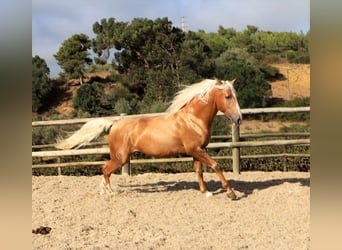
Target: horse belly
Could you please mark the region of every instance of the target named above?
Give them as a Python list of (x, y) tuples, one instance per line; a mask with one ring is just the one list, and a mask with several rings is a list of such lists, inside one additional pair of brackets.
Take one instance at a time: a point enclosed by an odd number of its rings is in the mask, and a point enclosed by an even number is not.
[(164, 157), (173, 156), (185, 153), (184, 147), (174, 139), (172, 138), (162, 138), (155, 134), (151, 135), (146, 135), (144, 139), (140, 141), (138, 145), (137, 146), (138, 151), (142, 152), (151, 156), (158, 157)]
[(137, 145), (137, 150), (151, 156), (158, 157), (165, 157), (174, 156), (185, 153), (185, 149), (179, 140), (173, 136), (170, 135), (168, 136), (166, 131), (155, 131), (151, 133), (147, 133), (142, 136)]

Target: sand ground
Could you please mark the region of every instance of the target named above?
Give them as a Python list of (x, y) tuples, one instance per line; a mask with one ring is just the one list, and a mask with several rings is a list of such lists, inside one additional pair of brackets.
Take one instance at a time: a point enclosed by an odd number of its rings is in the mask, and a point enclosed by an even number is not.
[(242, 172), (239, 176), (228, 172), (224, 174), (240, 199), (233, 202), (228, 199), (215, 173), (205, 173), (204, 176), (209, 190), (215, 193), (209, 199), (199, 192), (195, 173), (170, 174), (146, 174), (131, 176), (111, 175), (112, 185), (116, 192), (114, 196), (100, 195), (98, 185), (102, 177), (98, 176), (87, 177), (65, 176), (32, 176), (32, 230), (42, 226), (52, 227), (50, 233), (45, 235), (32, 234), (32, 249), (309, 249), (310, 189), (310, 172)]

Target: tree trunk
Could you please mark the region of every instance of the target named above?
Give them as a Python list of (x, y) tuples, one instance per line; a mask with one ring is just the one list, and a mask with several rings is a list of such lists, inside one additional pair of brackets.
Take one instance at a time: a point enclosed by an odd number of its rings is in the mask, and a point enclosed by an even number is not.
[(83, 81), (83, 75), (81, 73), (79, 80), (80, 80), (80, 84), (82, 87)]

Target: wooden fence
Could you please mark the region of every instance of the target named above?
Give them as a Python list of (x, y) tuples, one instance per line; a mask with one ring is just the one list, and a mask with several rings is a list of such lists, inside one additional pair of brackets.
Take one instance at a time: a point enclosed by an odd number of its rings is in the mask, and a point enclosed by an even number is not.
[[(219, 148), (232, 147), (232, 156), (213, 156), (214, 159), (232, 159), (233, 163), (233, 173), (240, 173), (240, 159), (249, 158), (286, 157), (302, 156), (303, 157), (310, 157), (310, 154), (289, 154), (285, 153), (281, 154), (257, 155), (240, 155), (240, 147), (253, 147), (287, 145), (306, 145), (310, 144), (310, 139), (294, 139), (276, 140), (254, 141), (240, 141), (240, 138), (255, 137), (286, 136), (284, 137), (295, 136), (302, 136), (309, 137), (310, 133), (280, 133), (249, 135), (240, 135), (239, 126), (232, 124), (232, 136), (216, 136), (216, 138), (231, 138), (232, 142), (212, 142), (208, 144), (207, 148)], [(57, 163), (43, 164), (33, 164), (32, 168), (58, 167), (58, 173), (61, 174), (61, 167), (76, 166), (102, 165), (106, 161), (93, 161), (69, 162), (61, 163), (60, 161), (61, 157), (67, 156), (92, 155), (101, 155), (109, 153), (109, 147), (103, 147), (104, 143), (91, 143), (90, 146), (95, 146), (93, 148), (66, 150), (56, 150), (34, 151), (32, 153), (32, 158), (40, 158), (45, 157), (57, 159)], [(241, 110), (242, 114), (281, 113), (306, 112), (310, 112), (310, 107), (296, 107), (294, 108), (267, 108), (245, 109)], [(38, 121), (32, 122), (32, 127), (43, 126), (81, 124), (96, 118), (83, 118), (81, 119), (55, 120), (47, 121)], [(178, 158), (148, 159), (135, 159), (130, 161), (130, 163), (138, 164), (147, 163), (181, 162), (192, 161), (192, 157), (182, 157)], [(122, 168), (122, 174), (130, 174), (130, 164), (128, 164)], [(39, 145), (37, 146), (32, 146), (32, 149), (42, 149), (54, 146), (52, 145)], [(155, 114), (132, 115), (126, 117), (149, 116), (156, 116), (164, 113), (153, 113)], [(124, 118), (121, 116), (116, 116), (112, 117), (104, 117), (114, 121)], [(218, 113), (218, 115), (223, 115), (222, 113)]]

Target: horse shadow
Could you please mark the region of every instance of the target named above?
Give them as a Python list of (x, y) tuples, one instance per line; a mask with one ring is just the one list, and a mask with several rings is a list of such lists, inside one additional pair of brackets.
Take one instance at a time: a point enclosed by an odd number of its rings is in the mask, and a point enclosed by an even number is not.
[[(281, 179), (276, 179), (261, 181), (247, 181), (230, 179), (229, 182), (230, 186), (236, 191), (242, 193), (238, 199), (242, 199), (247, 197), (252, 194), (256, 190), (264, 190), (272, 187), (281, 185), (287, 183), (293, 184), (298, 183), (302, 186), (310, 187), (310, 178), (283, 178)], [(159, 181), (159, 182), (143, 184), (134, 184), (120, 185), (121, 187), (128, 188), (132, 191), (143, 193), (168, 192), (175, 192), (187, 190), (199, 190), (199, 185), (197, 181)], [(218, 181), (211, 180), (206, 182), (207, 189), (215, 195), (226, 192), (222, 187), (221, 183), (222, 182)]]

